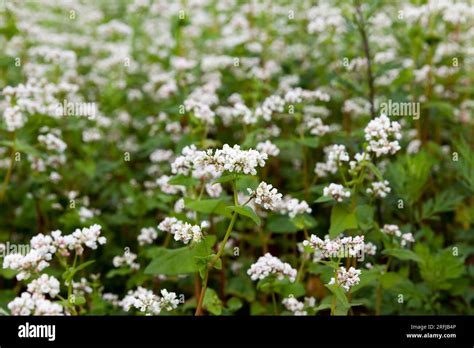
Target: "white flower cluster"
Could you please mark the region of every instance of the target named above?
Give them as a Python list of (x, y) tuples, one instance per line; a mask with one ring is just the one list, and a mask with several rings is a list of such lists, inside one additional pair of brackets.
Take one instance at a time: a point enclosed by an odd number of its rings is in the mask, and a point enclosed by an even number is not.
[(60, 290), (60, 284), (58, 280), (54, 277), (46, 274), (43, 274), (38, 278), (29, 283), (27, 287), (27, 291), (31, 293), (50, 295), (52, 298), (59, 294)]
[(382, 232), (388, 235), (394, 236), (398, 238), (400, 238), (400, 245), (403, 247), (407, 246), (407, 244), (411, 242), (415, 242), (414, 238), (412, 233), (402, 233), (397, 225), (391, 224), (385, 224), (382, 229)]
[(288, 214), (290, 218), (294, 218), (298, 215), (306, 213), (311, 213), (312, 211), (307, 202), (303, 200), (299, 201), (299, 200), (286, 194), (280, 202), (276, 204), (274, 210), (282, 214)]
[(344, 145), (333, 144), (335, 145), (328, 146), (324, 148), (325, 155), (326, 159), (326, 162), (320, 162), (316, 164), (315, 168), (315, 172), (318, 177), (326, 177), (329, 173), (333, 174), (337, 172), (338, 168), (342, 162), (348, 162), (350, 158)]
[(137, 259), (137, 255), (127, 250), (126, 250), (122, 256), (115, 256), (112, 261), (114, 267), (118, 268), (124, 266), (128, 266), (133, 270), (137, 270), (141, 267), (140, 266), (137, 262), (134, 261)]
[(171, 150), (157, 149), (150, 154), (150, 161), (154, 163), (165, 162), (170, 161), (173, 156), (173, 151)]
[(176, 297), (176, 293), (167, 291), (166, 289), (162, 289), (161, 292), (162, 297), (157, 296), (153, 292), (142, 287), (138, 287), (135, 291), (130, 290), (124, 298), (119, 304), (123, 309), (125, 311), (129, 311), (133, 307), (137, 309), (141, 312), (147, 315), (156, 315), (160, 314), (162, 310), (171, 311), (177, 308), (179, 301)]
[(168, 183), (171, 178), (167, 175), (163, 175), (157, 179), (156, 183), (164, 193), (172, 195), (180, 193), (185, 191), (185, 187), (180, 185), (172, 185)]
[(279, 191), (271, 185), (261, 181), (255, 192), (249, 188), (247, 189), (250, 195), (255, 197), (255, 203), (268, 210), (274, 210), (281, 200), (282, 194), (277, 192)]
[(304, 121), (304, 127), (309, 130), (310, 134), (318, 136), (322, 136), (330, 132), (331, 131), (331, 127), (327, 125), (324, 124), (321, 118), (317, 117), (316, 118), (311, 116), (305, 116)]
[(337, 271), (336, 275), (337, 279), (337, 283), (333, 276), (328, 284), (331, 285), (336, 284), (341, 287), (346, 291), (349, 291), (352, 286), (359, 284), (361, 271), (354, 268), (355, 267), (351, 267), (347, 271), (345, 267), (340, 267)]
[(400, 132), (401, 127), (399, 123), (395, 121), (392, 122), (386, 115), (381, 115), (381, 116), (370, 121), (364, 131), (365, 133), (365, 139), (370, 143), (367, 147), (367, 152), (373, 152), (377, 157), (388, 154), (394, 154), (401, 149), (398, 140), (400, 140), (402, 136)]
[(256, 149), (258, 151), (266, 154), (269, 156), (278, 156), (280, 152), (279, 148), (269, 140), (257, 144)]
[(92, 249), (96, 249), (98, 244), (105, 244), (106, 238), (100, 235), (101, 226), (96, 224), (88, 228), (78, 229), (69, 235), (62, 236), (62, 232), (58, 230), (51, 232), (51, 236), (47, 235), (39, 234), (31, 239), (30, 243), (31, 249), (25, 256), (19, 253), (13, 253), (5, 256), (3, 263), (3, 268), (7, 268), (19, 271), (16, 277), (20, 280), (29, 278), (33, 272), (39, 272), (48, 267), (54, 253), (58, 252), (60, 255), (67, 256), (72, 249), (79, 255), (83, 254), (84, 245)]
[(37, 293), (23, 292), (20, 297), (17, 297), (8, 304), (8, 308), (12, 315), (19, 316), (27, 316), (31, 315), (40, 316), (55, 316), (64, 315), (63, 307), (58, 303), (53, 302), (47, 299), (41, 294)]
[(141, 229), (139, 236), (137, 238), (139, 245), (143, 246), (144, 245), (148, 244), (152, 244), (155, 239), (157, 238), (158, 234), (155, 228), (151, 227), (146, 227)]
[(60, 134), (61, 134), (59, 130), (52, 130), (52, 131), (46, 134), (47, 135), (41, 134), (37, 137), (39, 142), (44, 144), (48, 150), (53, 151), (61, 152), (61, 153), (65, 151), (67, 147), (67, 144), (60, 138)]
[(194, 145), (188, 146), (183, 149), (182, 155), (176, 158), (172, 165), (172, 174), (179, 174), (188, 175), (191, 173), (193, 177), (200, 178), (214, 178), (218, 177), (225, 171), (236, 173), (250, 174), (255, 175), (257, 166), (263, 167), (269, 155), (252, 149), (248, 150), (241, 150), (239, 145), (230, 146), (226, 144), (221, 149), (202, 151), (198, 151)]
[(266, 278), (274, 274), (279, 280), (283, 280), (286, 275), (292, 283), (296, 280), (297, 273), (296, 269), (292, 268), (290, 264), (282, 262), (279, 258), (273, 256), (269, 253), (267, 253), (258, 259), (256, 263), (252, 264), (247, 273), (251, 278), (253, 280), (261, 280)]
[(365, 249), (364, 236), (356, 236), (352, 237), (350, 236), (341, 238), (337, 236), (335, 239), (331, 240), (328, 235), (326, 235), (324, 241), (315, 235), (311, 235), (309, 240), (302, 241), (304, 246), (309, 246), (315, 250), (315, 254), (319, 259), (324, 258), (347, 257), (353, 257), (366, 250)]
[(329, 197), (331, 197), (338, 202), (342, 202), (345, 198), (349, 198), (351, 195), (350, 191), (344, 188), (344, 186), (339, 184), (331, 183), (331, 184), (323, 189), (323, 195)]
[(262, 105), (255, 110), (255, 114), (259, 117), (261, 117), (266, 121), (270, 121), (273, 113), (276, 112), (283, 112), (284, 110), (285, 102), (280, 96), (276, 95), (272, 95), (272, 96), (267, 97), (262, 104)]
[(283, 306), (284, 305), (286, 309), (294, 313), (295, 316), (303, 316), (307, 315), (307, 313), (304, 309), (305, 305), (302, 301), (298, 301), (295, 297), (292, 296), (285, 298), (282, 301)]
[(191, 241), (198, 242), (202, 241), (203, 235), (202, 229), (207, 227), (207, 222), (202, 222), (201, 226), (197, 225), (191, 225), (190, 223), (181, 221), (173, 217), (166, 217), (158, 226), (159, 230), (173, 234), (176, 241), (180, 241), (185, 244), (187, 244)]
[(388, 195), (387, 194), (391, 192), (391, 188), (389, 186), (388, 187), (389, 183), (386, 179), (385, 181), (371, 183), (371, 187), (367, 188), (366, 192), (371, 195), (374, 195), (375, 197), (384, 198)]

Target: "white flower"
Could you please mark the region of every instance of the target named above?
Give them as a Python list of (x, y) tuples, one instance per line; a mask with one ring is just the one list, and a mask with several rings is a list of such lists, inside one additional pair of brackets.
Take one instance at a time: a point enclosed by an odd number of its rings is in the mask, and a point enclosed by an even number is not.
[(364, 236), (350, 236), (341, 238), (337, 237), (331, 240), (328, 235), (326, 235), (324, 241), (315, 235), (311, 235), (309, 240), (302, 241), (304, 246), (309, 246), (315, 250), (315, 255), (319, 259), (325, 258), (348, 257), (352, 257), (356, 256), (361, 252), (365, 250)]
[(311, 213), (312, 211), (307, 202), (303, 200), (301, 202), (297, 199), (287, 195), (275, 205), (274, 211), (276, 211), (282, 214), (288, 214), (290, 218), (294, 218), (298, 215), (306, 213)]
[(270, 210), (274, 210), (276, 205), (281, 201), (282, 195), (281, 193), (278, 193), (277, 189), (271, 185), (261, 181), (255, 192), (249, 188), (247, 189), (250, 195), (255, 195), (255, 203), (261, 206), (265, 209)]
[(345, 189), (344, 186), (337, 184), (331, 183), (331, 184), (323, 189), (323, 195), (329, 197), (331, 197), (338, 202), (342, 202), (345, 198), (349, 198), (351, 195), (350, 191)]
[(60, 290), (60, 284), (58, 280), (54, 277), (43, 274), (38, 278), (29, 283), (27, 288), (28, 292), (32, 293), (41, 294), (49, 294), (52, 298), (59, 294)]
[(401, 232), (398, 226), (396, 225), (385, 224), (382, 229), (383, 232), (389, 235), (393, 235), (397, 237), (399, 237), (401, 236)]
[(80, 255), (83, 253), (83, 244), (91, 249), (97, 249), (98, 244), (102, 245), (106, 243), (106, 238), (100, 235), (101, 233), (101, 225), (95, 224), (87, 228), (77, 229), (71, 234), (75, 239), (75, 243), (69, 246), (71, 250), (73, 247), (78, 255)]
[(304, 311), (304, 307), (305, 305), (303, 302), (299, 301), (294, 297), (293, 296), (289, 296), (289, 297), (282, 299), (282, 303), (288, 311), (290, 311), (294, 313), (294, 315), (307, 315), (306, 311)]
[(349, 291), (349, 290), (352, 286), (356, 285), (360, 282), (360, 278), (359, 277), (361, 273), (361, 271), (351, 267), (347, 271), (345, 267), (340, 267), (337, 271), (336, 275), (337, 281), (333, 278), (330, 279), (329, 285), (337, 284), (338, 286), (342, 287), (345, 291)]
[(156, 150), (150, 154), (150, 161), (154, 163), (162, 162), (166, 162), (170, 160), (173, 156), (173, 151), (170, 150), (158, 149)]
[(156, 180), (156, 182), (162, 191), (167, 194), (177, 194), (185, 191), (185, 187), (180, 185), (172, 185), (167, 182), (171, 179), (168, 175), (164, 175), (162, 176)]
[(391, 192), (391, 188), (389, 186), (388, 187), (389, 183), (386, 179), (385, 181), (371, 183), (371, 187), (366, 190), (367, 193), (376, 196), (374, 197), (384, 198), (388, 195), (387, 194)]
[(405, 233), (401, 235), (401, 239), (400, 243), (402, 247), (404, 247), (410, 242), (415, 242), (415, 240), (412, 234), (413, 233)]
[(23, 316), (36, 315), (38, 316), (43, 315), (64, 315), (63, 308), (60, 304), (51, 301), (47, 299), (42, 295), (36, 293), (32, 294), (28, 292), (23, 292), (20, 297), (17, 297), (8, 304), (8, 308), (12, 315), (19, 316), (19, 315)]
[(257, 144), (256, 149), (262, 153), (266, 153), (269, 156), (278, 156), (280, 152), (279, 148), (270, 141), (268, 140), (264, 142), (262, 142)]
[(181, 221), (173, 217), (166, 217), (158, 226), (159, 230), (173, 234), (176, 241), (180, 241), (184, 243), (184, 244), (188, 244), (191, 240), (198, 243), (202, 240), (203, 236), (202, 229), (207, 227), (207, 222), (201, 223), (201, 226), (197, 225), (191, 225), (190, 223)]
[(138, 237), (137, 238), (139, 245), (152, 244), (153, 242), (157, 237), (157, 231), (152, 227), (145, 227), (147, 228), (142, 228)]
[(130, 290), (123, 300), (118, 303), (125, 311), (129, 311), (133, 307), (137, 309), (141, 312), (147, 315), (158, 315), (163, 310), (170, 311), (176, 308), (180, 301), (176, 299), (176, 293), (167, 291), (166, 289), (161, 289), (161, 298), (153, 293), (153, 292), (142, 287), (139, 287), (135, 290)]
[(133, 270), (138, 270), (140, 267), (140, 265), (134, 261), (137, 259), (137, 255), (127, 250), (126, 250), (122, 256), (115, 256), (112, 261), (114, 267), (118, 268), (124, 266), (128, 266)]
[(11, 132), (12, 132), (23, 127), (26, 121), (22, 111), (21, 111), (20, 107), (16, 105), (12, 107), (8, 107), (4, 110), (3, 117), (5, 121), (7, 130)]
[(267, 253), (258, 259), (256, 263), (252, 264), (247, 273), (251, 278), (253, 280), (261, 280), (271, 275), (275, 275), (280, 281), (282, 279), (287, 276), (292, 283), (296, 280), (297, 270), (292, 268), (290, 264), (282, 262), (281, 260), (273, 256), (269, 253)]
[(385, 115), (381, 115), (381, 116), (370, 121), (364, 131), (365, 133), (365, 138), (369, 143), (366, 151), (375, 153), (376, 157), (380, 157), (381, 155), (394, 154), (401, 148), (398, 141), (402, 138), (400, 131), (401, 127), (399, 123), (395, 121), (391, 122), (389, 118)]
[(222, 186), (220, 183), (216, 183), (214, 184), (206, 184), (205, 187), (207, 194), (211, 197), (216, 198), (220, 196), (222, 192), (223, 191)]

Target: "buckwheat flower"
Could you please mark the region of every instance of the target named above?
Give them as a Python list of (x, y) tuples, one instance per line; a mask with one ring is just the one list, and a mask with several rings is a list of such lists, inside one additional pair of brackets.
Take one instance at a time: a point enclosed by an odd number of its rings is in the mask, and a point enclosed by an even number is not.
[(203, 239), (203, 234), (200, 226), (196, 225), (192, 225), (186, 222), (182, 222), (174, 225), (173, 228), (174, 239), (177, 241), (180, 241), (187, 245), (191, 240), (195, 242), (199, 242)]
[(366, 151), (374, 153), (377, 157), (388, 154), (395, 154), (401, 148), (398, 141), (402, 138), (400, 131), (401, 127), (399, 123), (395, 121), (392, 122), (386, 115), (381, 115), (381, 116), (370, 121), (364, 131), (365, 133), (365, 138), (369, 143)]
[(54, 277), (43, 273), (40, 277), (34, 280), (28, 284), (27, 288), (28, 292), (32, 293), (43, 294), (49, 294), (52, 298), (59, 294), (60, 290), (60, 284), (58, 280)]
[(173, 156), (173, 151), (170, 150), (158, 149), (156, 150), (150, 154), (150, 161), (154, 163), (165, 162), (166, 162), (170, 161)]
[(161, 309), (165, 309), (166, 311), (170, 311), (177, 308), (179, 301), (176, 297), (176, 293), (172, 292), (168, 292), (166, 289), (162, 289), (161, 292), (162, 297), (161, 297), (159, 301)]
[(93, 250), (97, 249), (98, 244), (102, 245), (106, 243), (106, 238), (100, 235), (101, 233), (101, 225), (95, 224), (87, 228), (87, 227), (80, 229), (76, 229), (72, 234), (75, 239), (75, 245), (71, 246), (76, 250), (76, 253), (80, 256), (83, 252), (83, 244)]
[(294, 297), (293, 296), (289, 296), (289, 297), (282, 299), (282, 303), (288, 311), (293, 312), (294, 315), (304, 315), (308, 314), (304, 311), (304, 307), (305, 305), (303, 302), (299, 301)]
[(294, 282), (296, 280), (297, 270), (292, 268), (290, 264), (282, 262), (281, 260), (273, 256), (269, 253), (267, 253), (258, 259), (256, 263), (252, 264), (246, 273), (250, 276), (252, 280), (261, 280), (273, 275), (277, 277), (277, 279), (281, 280), (288, 276), (290, 282)]
[(168, 182), (171, 178), (170, 177), (166, 175), (162, 175), (161, 177), (156, 180), (156, 182), (162, 191), (167, 194), (171, 194), (171, 195), (180, 193), (185, 192), (185, 187), (180, 185), (174, 185), (168, 184)]
[(288, 214), (290, 218), (294, 218), (298, 215), (306, 213), (311, 213), (312, 211), (307, 202), (303, 200), (299, 201), (299, 200), (286, 194), (280, 202), (276, 204), (274, 210), (282, 214)]
[(389, 224), (385, 224), (382, 229), (382, 233), (383, 232), (389, 235), (393, 235), (397, 237), (399, 237), (401, 236), (401, 232), (398, 226), (397, 225)]
[(273, 186), (264, 182), (261, 182), (255, 192), (249, 188), (247, 189), (250, 195), (253, 195), (255, 198), (255, 203), (261, 206), (265, 209), (270, 210), (274, 210), (276, 205), (281, 201), (282, 194), (278, 192), (276, 188), (273, 188)]
[(415, 240), (412, 233), (405, 233), (401, 235), (401, 239), (400, 243), (402, 247), (404, 247), (410, 242), (415, 242)]
[(64, 315), (63, 308), (59, 303), (52, 302), (44, 297), (43, 295), (34, 293), (34, 294), (27, 292), (23, 292), (20, 297), (17, 297), (7, 305), (12, 315), (19, 316), (37, 315), (35, 316), (58, 315)]
[(206, 193), (211, 197), (215, 198), (219, 197), (222, 193), (223, 189), (221, 184), (220, 183), (216, 183), (214, 184), (206, 184), (205, 187)]
[(158, 225), (158, 229), (164, 232), (173, 233), (173, 227), (177, 222), (178, 224), (178, 219), (174, 217), (167, 217)]
[(366, 243), (365, 242), (364, 249), (364, 253), (370, 256), (372, 256), (376, 254), (377, 246), (370, 242)]
[(407, 154), (415, 154), (419, 152), (421, 145), (421, 141), (418, 139), (413, 139), (408, 145), (406, 150), (407, 152)]
[(270, 141), (268, 140), (264, 142), (262, 142), (257, 144), (256, 149), (262, 153), (266, 153), (269, 156), (278, 156), (280, 152), (279, 148)]
[(3, 264), (3, 268), (5, 269), (9, 268), (20, 272), (16, 276), (17, 280), (21, 281), (30, 277), (32, 273), (36, 273), (40, 272), (49, 266), (49, 262), (45, 258), (47, 257), (51, 259), (46, 253), (46, 255), (35, 249), (31, 249), (26, 255), (15, 253), (9, 254), (4, 257)]
[(19, 106), (16, 105), (12, 107), (8, 107), (4, 110), (3, 117), (8, 131), (12, 132), (23, 127), (26, 122), (26, 119), (24, 115)]
[(321, 118), (307, 115), (305, 115), (304, 122), (304, 127), (309, 130), (310, 134), (318, 136), (322, 136), (330, 132), (331, 128), (327, 125), (324, 124)]
[(91, 294), (93, 292), (93, 288), (91, 287), (89, 282), (86, 278), (82, 277), (81, 278), (79, 282), (72, 281), (73, 294), (76, 296), (84, 296), (87, 292), (87, 294)]
[(140, 265), (134, 261), (137, 259), (137, 255), (127, 250), (126, 250), (122, 256), (116, 256), (114, 257), (112, 262), (114, 266), (114, 267), (119, 268), (123, 266), (128, 266), (133, 270), (138, 270), (140, 267)]
[(102, 299), (107, 302), (111, 304), (112, 306), (116, 307), (120, 305), (119, 296), (115, 294), (111, 293), (105, 293), (102, 295)]
[(156, 230), (152, 227), (146, 227), (141, 229), (139, 236), (137, 238), (139, 245), (143, 246), (144, 245), (148, 244), (152, 244), (155, 239), (156, 239), (158, 235)]
[(175, 202), (174, 209), (175, 213), (182, 213), (185, 209), (185, 203), (184, 198), (180, 198)]
[(137, 309), (146, 315), (156, 315), (160, 314), (162, 310), (170, 311), (176, 308), (179, 303), (174, 292), (169, 292), (165, 289), (161, 290), (162, 298), (152, 293), (153, 292), (142, 287), (139, 287), (135, 290), (130, 290), (123, 300), (118, 303), (125, 311), (129, 311), (132, 307)]
[(371, 183), (371, 187), (366, 190), (367, 193), (376, 197), (382, 198), (386, 198), (387, 194), (391, 192), (391, 188), (389, 186), (388, 187), (389, 183), (386, 179), (385, 181)]
[[(349, 291), (352, 286), (356, 285), (360, 282), (360, 278), (359, 277), (361, 273), (361, 271), (354, 268), (355, 267), (351, 267), (347, 271), (345, 267), (340, 267), (337, 271), (336, 276), (337, 278), (337, 285), (341, 287), (346, 291)], [(329, 285), (331, 285), (336, 284), (336, 280), (333, 276), (328, 284)]]
[(260, 117), (261, 117), (266, 121), (270, 121), (273, 113), (276, 112), (283, 112), (284, 110), (285, 101), (279, 96), (275, 95), (274, 95), (267, 97), (261, 106), (256, 109), (255, 114)]
[(349, 165), (351, 170), (356, 170), (354, 169), (359, 168), (359, 164), (363, 161), (365, 160), (368, 161), (370, 160), (370, 156), (367, 153), (363, 152), (362, 153), (358, 153), (354, 155), (355, 160), (349, 162)]
[(323, 195), (329, 197), (331, 197), (338, 202), (342, 202), (345, 198), (349, 198), (351, 195), (350, 191), (345, 189), (343, 185), (335, 184), (336, 183), (331, 183), (331, 184), (323, 189)]
[(344, 162), (348, 162), (350, 158), (348, 154), (344, 145), (340, 145), (334, 144), (336, 145), (329, 146), (324, 149), (325, 153), (327, 154), (327, 158), (329, 162), (338, 162), (336, 163)]
[(49, 133), (45, 135), (39, 135), (38, 137), (38, 141), (46, 145), (47, 150), (52, 150), (60, 152), (64, 152), (67, 147), (66, 143), (63, 142), (56, 134), (52, 133)]
[(316, 251), (314, 256), (318, 259), (342, 257), (353, 257), (355, 256), (364, 249), (364, 236), (356, 236), (342, 237), (344, 238), (337, 237), (331, 240), (327, 234), (323, 240), (315, 235), (311, 235), (309, 240), (302, 241), (304, 246), (309, 246)]

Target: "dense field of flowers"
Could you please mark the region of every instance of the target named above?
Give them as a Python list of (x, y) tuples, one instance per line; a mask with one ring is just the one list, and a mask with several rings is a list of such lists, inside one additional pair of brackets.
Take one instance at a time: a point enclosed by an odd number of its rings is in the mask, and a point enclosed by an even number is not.
[(0, 312), (5, 315), (340, 315), (474, 314), (474, 5), (472, 0), (319, 1), (231, 0), (77, 0), (8, 1), (0, 2), (0, 263)]

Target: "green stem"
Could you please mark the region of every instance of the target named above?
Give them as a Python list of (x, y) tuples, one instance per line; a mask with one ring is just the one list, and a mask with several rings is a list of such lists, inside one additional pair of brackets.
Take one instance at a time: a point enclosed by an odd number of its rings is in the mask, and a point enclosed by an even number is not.
[(10, 159), (10, 163), (5, 177), (3, 182), (2, 189), (0, 192), (0, 202), (3, 201), (11, 176), (11, 175), (13, 168), (14, 163), (15, 147), (16, 134), (14, 132), (12, 135), (12, 145)]
[(278, 315), (278, 310), (276, 298), (275, 292), (272, 292), (271, 295), (272, 295), (272, 299), (274, 314), (277, 315)]

